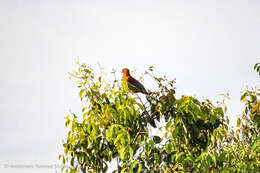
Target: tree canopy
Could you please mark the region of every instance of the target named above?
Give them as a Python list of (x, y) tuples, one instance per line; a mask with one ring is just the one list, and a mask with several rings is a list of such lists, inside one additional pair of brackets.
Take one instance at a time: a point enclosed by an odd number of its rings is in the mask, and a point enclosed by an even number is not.
[[(84, 64), (78, 64), (78, 70), (70, 75), (76, 81), (79, 88), (79, 96), (84, 106), (80, 115), (71, 113), (65, 117), (66, 121), (65, 124), (68, 129), (67, 138), (63, 141), (64, 153), (59, 156), (64, 165), (63, 171), (70, 172), (106, 172), (112, 160), (117, 160), (116, 172), (230, 172), (260, 172), (260, 138), (259, 134), (260, 120), (260, 89), (255, 88), (246, 90), (242, 93), (241, 100), (244, 104), (244, 110), (241, 115), (237, 120), (237, 127), (233, 127), (229, 126), (229, 120), (226, 114), (227, 110), (224, 99), (216, 103), (214, 103), (208, 99), (200, 100), (194, 97), (185, 95), (177, 97), (175, 96), (174, 80), (169, 80), (165, 77), (158, 77), (153, 71), (153, 67), (151, 67), (144, 73), (152, 78), (157, 85), (153, 92), (145, 97), (135, 94), (129, 93), (127, 86), (121, 84), (121, 80), (114, 79), (112, 82), (108, 82), (105, 73), (101, 71), (97, 73), (90, 67)], [(260, 67), (259, 63), (253, 67), (260, 74)], [(155, 130), (158, 133), (152, 133), (151, 129)]]

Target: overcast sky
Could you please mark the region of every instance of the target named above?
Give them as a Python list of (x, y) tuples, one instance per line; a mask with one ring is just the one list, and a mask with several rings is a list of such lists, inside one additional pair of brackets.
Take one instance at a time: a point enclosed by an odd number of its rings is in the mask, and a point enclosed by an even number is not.
[[(70, 109), (75, 112), (79, 111), (80, 104), (76, 85), (68, 79), (67, 73), (75, 68), (75, 62), (78, 56), (81, 62), (95, 66), (98, 62), (109, 72), (113, 67), (119, 71), (124, 67), (136, 68), (138, 73), (143, 73), (149, 66), (154, 65), (159, 73), (168, 77), (177, 79), (177, 93), (195, 96), (200, 98), (207, 97), (213, 100), (220, 99), (219, 94), (229, 92), (231, 97), (228, 114), (234, 118), (241, 112), (240, 91), (248, 86), (259, 86), (259, 79), (253, 70), (253, 66), (260, 58), (260, 0), (254, 0), (160, 0), (44, 0), (0, 0), (0, 71), (1, 75), (0, 106), (0, 172), (55, 172), (55, 169), (4, 169), (4, 164), (60, 164), (57, 157), (62, 151), (62, 140), (66, 135), (65, 122), (64, 118)], [(147, 81), (143, 82), (147, 88), (152, 90), (151, 85)]]

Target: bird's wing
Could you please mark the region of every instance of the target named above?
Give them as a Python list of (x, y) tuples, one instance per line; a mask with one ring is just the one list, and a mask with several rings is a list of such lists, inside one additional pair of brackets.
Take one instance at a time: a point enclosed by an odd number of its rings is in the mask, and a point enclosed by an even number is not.
[(141, 92), (145, 94), (147, 93), (147, 92), (143, 85), (138, 81), (132, 77), (130, 76), (127, 80), (129, 89), (133, 91), (134, 92)]

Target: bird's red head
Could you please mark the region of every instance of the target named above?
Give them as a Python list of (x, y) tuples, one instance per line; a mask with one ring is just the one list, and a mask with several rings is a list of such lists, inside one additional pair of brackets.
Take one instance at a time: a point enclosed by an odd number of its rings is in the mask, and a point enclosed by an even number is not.
[(130, 69), (124, 68), (123, 67), (122, 72), (123, 74), (127, 76), (129, 76), (130, 75), (129, 70)]

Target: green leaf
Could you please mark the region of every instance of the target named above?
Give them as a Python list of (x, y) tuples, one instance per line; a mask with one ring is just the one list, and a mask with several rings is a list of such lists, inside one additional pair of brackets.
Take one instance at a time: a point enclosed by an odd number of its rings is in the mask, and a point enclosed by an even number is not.
[(240, 100), (244, 102), (246, 97), (250, 94), (247, 92), (246, 92), (241, 96)]
[(258, 72), (260, 72), (260, 66), (258, 66), (257, 69)]
[(211, 157), (213, 161), (215, 166), (217, 165), (216, 155), (215, 157), (214, 153), (213, 152)]
[(155, 144), (157, 144), (161, 142), (161, 138), (158, 136), (153, 136), (153, 140)]
[(71, 160), (71, 166), (74, 167), (74, 159), (76, 158), (72, 157)]
[(124, 173), (127, 169), (128, 168), (123, 168), (121, 171), (121, 173)]
[(113, 128), (110, 126), (107, 131), (106, 135), (106, 139), (107, 141), (111, 141), (112, 139), (113, 132)]
[(133, 170), (136, 166), (138, 163), (138, 161), (134, 161), (131, 165), (131, 170)]
[(258, 68), (259, 63), (256, 63), (254, 66), (254, 70), (256, 70), (257, 66)]
[(125, 158), (125, 151), (126, 147), (121, 147), (118, 152), (119, 152), (120, 157), (123, 161)]
[(178, 126), (174, 129), (173, 133), (173, 137), (177, 137), (177, 135), (179, 135), (180, 126)]
[(158, 153), (154, 153), (154, 156), (157, 162), (159, 162), (160, 158), (160, 155)]
[(70, 119), (67, 119), (65, 123), (65, 126), (68, 127), (71, 121)]
[(83, 164), (84, 162), (84, 156), (81, 152), (78, 156), (78, 160), (80, 164)]
[(241, 119), (239, 117), (237, 120), (237, 127), (240, 127), (241, 123)]
[(172, 144), (170, 143), (168, 144), (166, 144), (165, 149), (165, 151), (169, 154), (171, 151), (172, 153)]
[(63, 165), (65, 165), (65, 157), (63, 155), (62, 160)]
[(144, 151), (147, 152), (149, 151), (149, 144), (147, 143), (145, 143)]
[(86, 89), (81, 89), (81, 91), (79, 93), (80, 98), (84, 98), (83, 97), (85, 90)]
[(187, 128), (185, 124), (183, 124), (183, 128), (186, 135), (187, 133)]
[(184, 156), (184, 152), (181, 152), (177, 154), (176, 157), (176, 161), (179, 162), (180, 162), (181, 159), (180, 159), (183, 154)]
[(122, 133), (120, 133), (116, 138), (114, 141), (114, 145), (115, 144), (119, 143), (119, 140), (122, 140), (120, 139), (124, 137), (124, 134)]
[(129, 146), (129, 152), (130, 158), (128, 159), (132, 160), (134, 151), (133, 150), (131, 146)]
[(172, 123), (170, 120), (166, 125), (167, 130), (171, 125)]
[(192, 162), (195, 162), (195, 158), (190, 154), (188, 154), (187, 157), (188, 160)]
[(88, 107), (84, 107), (82, 110), (83, 113), (86, 109), (87, 110)]
[(138, 167), (138, 171), (136, 172), (140, 173), (144, 170), (143, 167), (144, 167), (144, 163), (143, 162), (139, 162)]

